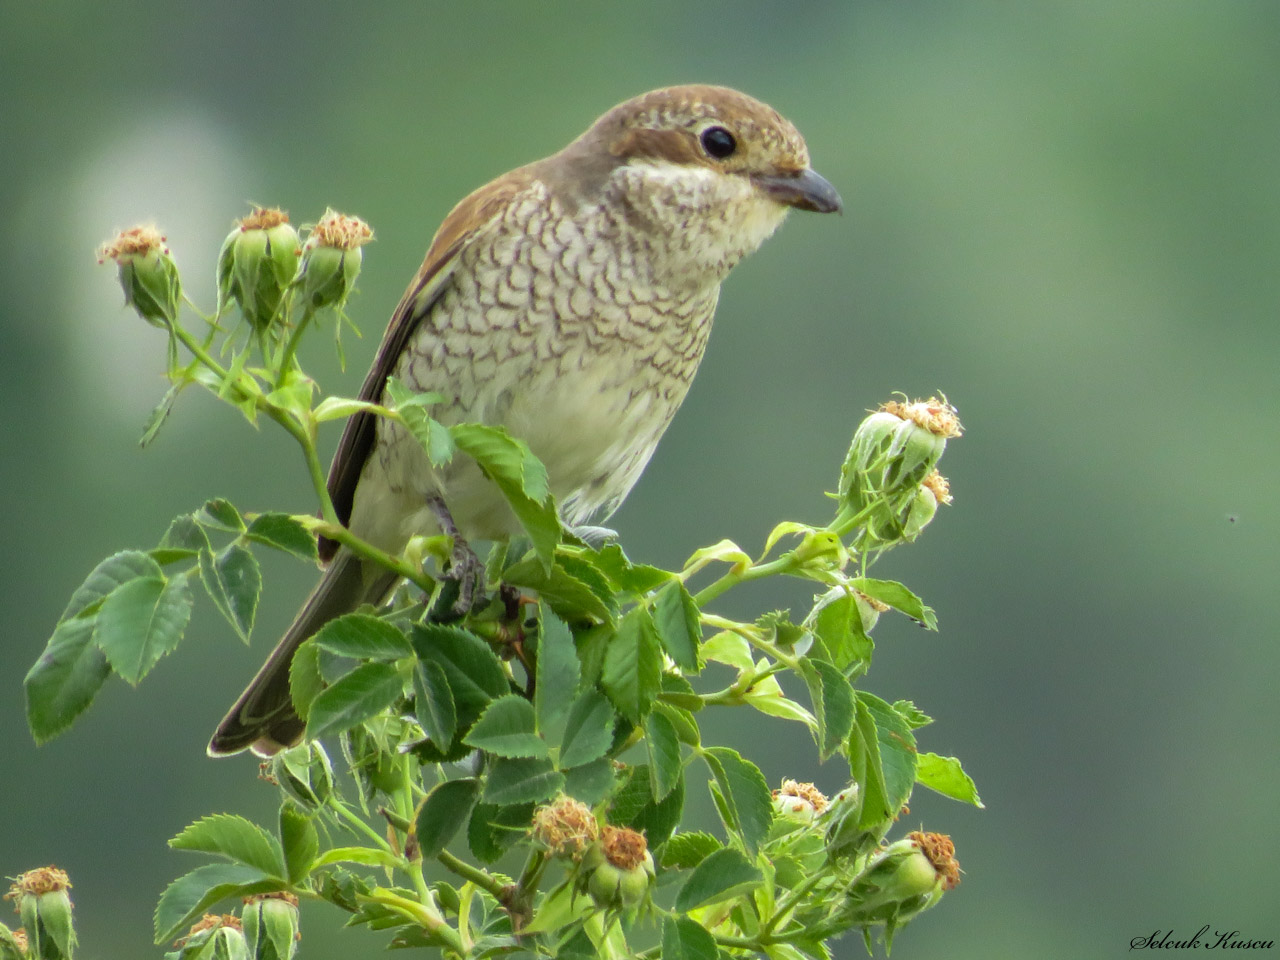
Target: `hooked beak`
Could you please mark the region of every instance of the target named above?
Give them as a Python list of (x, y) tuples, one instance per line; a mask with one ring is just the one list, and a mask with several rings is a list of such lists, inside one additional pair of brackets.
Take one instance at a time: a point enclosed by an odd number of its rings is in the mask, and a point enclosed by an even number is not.
[(800, 209), (821, 213), (842, 212), (843, 204), (840, 195), (826, 179), (811, 169), (806, 168), (795, 173), (757, 176), (752, 177), (753, 182), (765, 193), (777, 202)]

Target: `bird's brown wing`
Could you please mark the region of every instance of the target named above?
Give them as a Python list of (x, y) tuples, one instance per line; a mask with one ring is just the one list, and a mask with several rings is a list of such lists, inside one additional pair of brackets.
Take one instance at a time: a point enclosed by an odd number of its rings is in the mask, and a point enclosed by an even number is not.
[[(361, 388), (359, 399), (375, 403), (380, 401), (387, 377), (391, 374), (411, 335), (437, 302), (450, 279), (459, 254), (476, 235), (501, 215), (514, 198), (528, 187), (532, 178), (526, 167), (504, 175), (477, 190), (461, 201), (446, 218), (433, 239), (422, 265), (393, 313), (373, 364)], [(360, 412), (348, 419), (329, 472), (327, 487), (339, 519), (345, 525), (349, 523), (357, 485), (376, 438), (376, 415)], [(339, 546), (335, 541), (320, 537), (319, 552), (322, 560), (330, 560)]]

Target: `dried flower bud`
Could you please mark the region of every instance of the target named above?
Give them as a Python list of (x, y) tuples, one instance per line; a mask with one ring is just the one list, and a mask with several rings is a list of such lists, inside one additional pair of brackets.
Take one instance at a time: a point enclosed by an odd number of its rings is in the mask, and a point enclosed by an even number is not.
[(5, 898), (14, 900), (27, 936), (28, 954), (40, 960), (70, 960), (77, 942), (72, 920), (72, 905), (68, 891), (71, 886), (67, 874), (56, 867), (50, 866), (26, 872), (17, 877)]
[(812, 821), (827, 808), (829, 801), (812, 783), (800, 782), (790, 779), (784, 779), (780, 788), (772, 792), (773, 805), (776, 812), (789, 818), (806, 822)]
[(0, 960), (26, 960), (28, 952), (27, 936), (23, 929), (11, 930), (3, 924), (0, 924)]
[(540, 807), (534, 813), (532, 830), (533, 836), (549, 850), (553, 856), (561, 856), (579, 859), (585, 850), (598, 840), (600, 833), (599, 824), (589, 807), (579, 801), (562, 795), (551, 804)]
[(373, 238), (373, 232), (367, 224), (358, 218), (345, 216), (329, 209), (311, 231), (304, 247), (296, 281), (300, 286), (303, 302), (312, 310), (328, 306), (342, 307), (353, 289), (362, 263), (362, 246)]
[(205, 914), (202, 919), (192, 926), (187, 935), (174, 943), (180, 950), (165, 955), (167, 960), (249, 960), (250, 955), (245, 937), (242, 931), (240, 919), (230, 914), (217, 915)]
[(230, 300), (234, 300), (250, 323), (257, 328), (267, 328), (277, 318), (284, 293), (297, 272), (301, 242), (286, 213), (276, 208), (254, 207), (251, 213), (239, 221), (224, 242), (219, 256), (217, 274), (220, 314)]
[(655, 879), (654, 863), (643, 834), (624, 828), (605, 826), (598, 841), (589, 848), (580, 863), (576, 885), (579, 890), (585, 889), (597, 906), (607, 909), (620, 910), (635, 908), (647, 899)]
[(176, 320), (181, 296), (181, 287), (177, 270), (159, 230), (151, 225), (140, 225), (121, 232), (113, 240), (103, 244), (99, 251), (99, 263), (111, 258), (118, 266), (120, 282), (125, 294), (125, 303), (134, 307), (140, 316), (155, 326), (166, 328)]
[(297, 944), (300, 938), (298, 907), (298, 898), (289, 892), (276, 892), (245, 897), (241, 913), (244, 932), (250, 956), (254, 960), (292, 960), (297, 951)]

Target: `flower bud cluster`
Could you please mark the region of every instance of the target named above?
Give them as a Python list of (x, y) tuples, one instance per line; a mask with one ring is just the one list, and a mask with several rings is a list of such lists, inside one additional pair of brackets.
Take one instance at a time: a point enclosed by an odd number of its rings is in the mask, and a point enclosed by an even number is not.
[(181, 287), (177, 269), (165, 244), (166, 239), (154, 225), (140, 225), (121, 232), (99, 249), (99, 264), (111, 259), (118, 265), (120, 283), (124, 291), (126, 305), (134, 308), (143, 319), (155, 326), (167, 328), (175, 322), (181, 298)]
[(554, 856), (580, 860), (584, 852), (600, 839), (600, 826), (590, 808), (575, 799), (562, 795), (553, 802), (538, 808), (534, 813), (532, 831), (534, 838)]
[(354, 288), (362, 263), (362, 246), (374, 238), (372, 230), (362, 219), (343, 215), (329, 208), (312, 229), (304, 246), (296, 280), (303, 303), (309, 311), (331, 306), (341, 309)]
[(176, 950), (166, 954), (166, 960), (250, 960), (251, 956), (243, 931), (240, 919), (230, 914), (217, 915), (205, 914), (202, 919), (192, 926), (187, 935), (175, 942)]
[(274, 892), (245, 897), (241, 915), (241, 922), (250, 957), (254, 960), (292, 960), (297, 951), (297, 944), (300, 939), (299, 924), (298, 899), (295, 895), (285, 892)]
[(935, 468), (950, 438), (961, 437), (962, 429), (954, 408), (943, 398), (932, 397), (927, 400), (906, 402), (890, 401), (865, 419), (856, 431), (841, 472), (838, 494), (841, 509), (830, 528), (844, 534), (858, 525), (864, 528), (858, 544), (863, 550), (914, 540), (932, 519), (939, 503), (950, 503), (949, 487)]
[(322, 745), (317, 741), (310, 741), (279, 753), (268, 761), (262, 764), (262, 777), (279, 785), (284, 792), (308, 809), (314, 809), (325, 804), (333, 794), (334, 775), (331, 763)]

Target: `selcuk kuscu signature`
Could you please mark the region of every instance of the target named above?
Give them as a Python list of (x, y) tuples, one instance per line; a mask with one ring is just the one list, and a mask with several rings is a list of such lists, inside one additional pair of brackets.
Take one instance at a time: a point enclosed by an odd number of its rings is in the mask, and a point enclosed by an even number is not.
[(1210, 936), (1210, 925), (1205, 924), (1189, 939), (1178, 939), (1172, 929), (1163, 932), (1158, 929), (1148, 936), (1136, 937), (1130, 941), (1130, 950), (1150, 948), (1163, 949), (1272, 949), (1275, 942), (1269, 939), (1247, 939), (1238, 930), (1222, 931), (1214, 930)]

